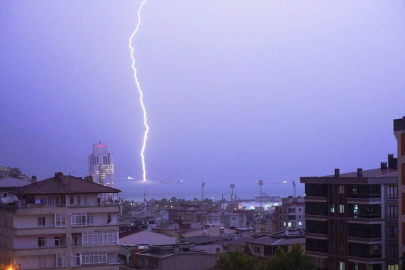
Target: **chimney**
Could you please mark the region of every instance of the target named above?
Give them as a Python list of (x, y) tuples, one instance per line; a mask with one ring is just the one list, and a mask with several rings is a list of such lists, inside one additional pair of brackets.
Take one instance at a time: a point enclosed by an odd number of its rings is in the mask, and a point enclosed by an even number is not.
[(335, 169), (335, 177), (340, 177), (340, 170), (339, 169)]
[(89, 182), (93, 182), (93, 176), (91, 175), (87, 176), (84, 178), (84, 180)]
[(395, 159), (393, 154), (388, 154), (388, 168), (398, 169), (397, 168), (397, 159), (396, 157)]
[(357, 171), (357, 177), (363, 177), (362, 168), (358, 168)]
[(387, 169), (387, 162), (381, 162), (381, 170)]
[(32, 176), (31, 183), (36, 183), (37, 181), (37, 176)]
[(63, 177), (63, 173), (61, 172), (56, 172), (55, 175), (55, 177), (53, 178), (58, 179), (62, 179)]

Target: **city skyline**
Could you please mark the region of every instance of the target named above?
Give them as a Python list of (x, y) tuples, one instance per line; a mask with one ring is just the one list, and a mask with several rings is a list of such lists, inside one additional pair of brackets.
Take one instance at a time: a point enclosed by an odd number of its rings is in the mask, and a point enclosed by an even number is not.
[[(301, 175), (328, 175), (338, 166), (343, 171), (352, 171), (358, 167), (373, 168), (375, 163), (386, 159), (386, 153), (395, 153), (395, 137), (389, 132), (392, 119), (404, 114), (400, 103), (393, 102), (393, 98), (401, 94), (405, 85), (403, 73), (405, 60), (404, 16), (401, 3), (392, 4), (375, 1), (346, 1), (309, 5), (260, 1), (255, 6), (239, 1), (219, 1), (214, 5), (176, 1), (165, 3), (150, 1), (143, 11), (143, 24), (134, 40), (139, 76), (142, 81), (151, 129), (146, 156), (150, 181), (183, 180), (193, 186), (198, 197), (201, 182), (206, 182), (205, 194), (212, 194), (217, 190), (228, 191), (230, 183), (236, 183), (238, 189), (256, 194), (256, 181), (296, 181), (298, 194), (303, 194), (303, 185), (297, 181)], [(0, 5), (1, 62), (2, 100), (0, 114), (4, 116), (0, 133), (1, 148), (0, 165), (20, 168), (25, 173), (45, 180), (56, 171), (66, 172), (70, 166), (78, 177), (87, 175), (88, 146), (100, 139), (109, 143), (115, 157), (117, 180), (130, 175), (137, 180), (142, 179), (140, 153), (143, 133), (141, 112), (134, 88), (127, 41), (133, 30), (140, 1), (126, 1), (116, 4), (94, 1), (56, 4), (43, 1), (32, 3), (2, 1)], [(290, 195), (292, 187), (288, 186), (273, 186), (264, 192)], [(142, 193), (137, 185), (129, 185), (125, 192), (127, 197)]]

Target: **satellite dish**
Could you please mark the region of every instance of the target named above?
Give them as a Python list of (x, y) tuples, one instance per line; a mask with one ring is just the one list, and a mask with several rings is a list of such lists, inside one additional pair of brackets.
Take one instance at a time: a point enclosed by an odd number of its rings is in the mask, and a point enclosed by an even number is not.
[(14, 195), (13, 198), (16, 203), (18, 201), (18, 197)]

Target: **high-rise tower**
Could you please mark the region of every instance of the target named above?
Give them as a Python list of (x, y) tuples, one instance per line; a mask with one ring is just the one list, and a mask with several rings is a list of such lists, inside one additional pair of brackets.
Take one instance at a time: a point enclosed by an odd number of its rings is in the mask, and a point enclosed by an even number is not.
[(109, 152), (107, 143), (100, 142), (93, 145), (93, 151), (91, 155), (89, 155), (89, 175), (92, 175), (94, 182), (107, 186), (112, 187), (113, 185), (114, 169), (114, 165), (113, 156)]

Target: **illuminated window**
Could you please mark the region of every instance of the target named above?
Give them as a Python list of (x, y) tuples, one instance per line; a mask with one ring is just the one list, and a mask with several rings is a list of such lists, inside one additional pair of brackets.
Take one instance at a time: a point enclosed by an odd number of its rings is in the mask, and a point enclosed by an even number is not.
[(331, 204), (330, 211), (332, 213), (334, 213), (335, 212), (334, 205), (335, 204)]
[(339, 205), (339, 213), (344, 213), (344, 205)]

